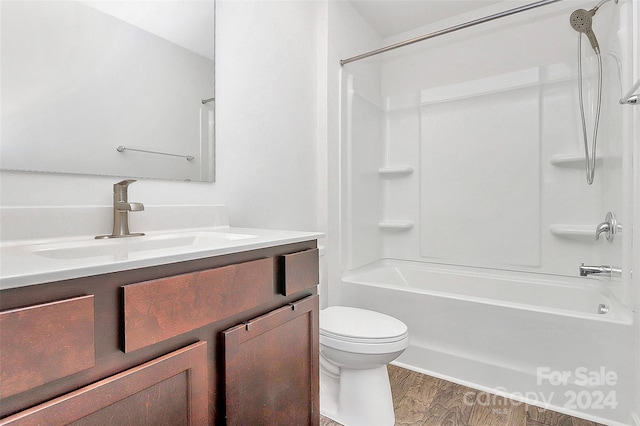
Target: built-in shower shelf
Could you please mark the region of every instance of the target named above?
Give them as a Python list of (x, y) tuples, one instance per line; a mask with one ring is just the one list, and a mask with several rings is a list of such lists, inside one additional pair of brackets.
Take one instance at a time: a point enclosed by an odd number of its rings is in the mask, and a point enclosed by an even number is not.
[(410, 166), (401, 166), (397, 167), (383, 167), (378, 169), (379, 174), (384, 177), (394, 177), (410, 175), (414, 172), (414, 168)]
[[(584, 154), (559, 154), (551, 157), (549, 161), (553, 165), (558, 167), (575, 168), (585, 168), (585, 158)], [(602, 164), (602, 157), (596, 157), (596, 164), (597, 166)]]
[(578, 240), (583, 241), (595, 241), (595, 225), (574, 225), (558, 224), (554, 224), (549, 227), (549, 231), (554, 235), (558, 237)]
[(392, 230), (408, 230), (414, 227), (414, 221), (402, 220), (383, 220), (378, 223), (379, 228), (383, 229)]

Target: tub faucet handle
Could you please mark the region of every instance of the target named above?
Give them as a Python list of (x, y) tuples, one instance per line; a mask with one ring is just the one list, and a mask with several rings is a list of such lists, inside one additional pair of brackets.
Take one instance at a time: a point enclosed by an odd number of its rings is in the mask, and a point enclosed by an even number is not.
[(613, 241), (614, 237), (617, 232), (621, 230), (621, 226), (617, 222), (614, 212), (608, 212), (605, 219), (605, 222), (600, 223), (596, 228), (595, 234), (596, 240), (599, 240), (601, 234), (606, 232), (606, 237), (609, 242)]
[(600, 224), (599, 224), (596, 229), (596, 240), (599, 240), (600, 236), (601, 233), (606, 232), (607, 238), (609, 240), (613, 237), (610, 237), (611, 233), (611, 226), (608, 222), (604, 222)]

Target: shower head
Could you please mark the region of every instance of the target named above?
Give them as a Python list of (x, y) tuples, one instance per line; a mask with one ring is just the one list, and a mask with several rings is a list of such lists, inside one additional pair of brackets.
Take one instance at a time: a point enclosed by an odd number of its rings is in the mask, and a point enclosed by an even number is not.
[(592, 28), (592, 17), (595, 15), (597, 8), (595, 8), (588, 11), (583, 9), (579, 9), (573, 12), (570, 17), (570, 24), (575, 31), (586, 34), (590, 42), (592, 47), (596, 53), (599, 53), (600, 51), (598, 42)]

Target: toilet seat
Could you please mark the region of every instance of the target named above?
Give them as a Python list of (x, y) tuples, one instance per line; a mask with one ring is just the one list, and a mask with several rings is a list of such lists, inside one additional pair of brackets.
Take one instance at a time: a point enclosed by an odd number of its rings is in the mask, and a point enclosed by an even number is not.
[(328, 338), (345, 342), (355, 343), (372, 344), (378, 344), (393, 343), (402, 340), (407, 337), (408, 333), (405, 333), (399, 336), (388, 338), (358, 338), (348, 337), (337, 335), (330, 333), (321, 331), (320, 335)]
[(408, 328), (402, 321), (387, 315), (377, 312), (357, 308), (340, 306), (333, 306), (320, 311), (320, 343), (329, 347), (355, 353), (381, 353), (407, 349), (408, 341)]

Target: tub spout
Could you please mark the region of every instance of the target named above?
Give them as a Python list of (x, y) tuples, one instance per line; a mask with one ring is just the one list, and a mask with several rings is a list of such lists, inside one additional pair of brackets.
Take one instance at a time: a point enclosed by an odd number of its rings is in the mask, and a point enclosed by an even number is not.
[(579, 269), (580, 276), (586, 277), (590, 275), (595, 274), (602, 276), (606, 276), (610, 277), (614, 274), (621, 274), (621, 269), (612, 267), (607, 265), (593, 266), (589, 266), (582, 263)]

